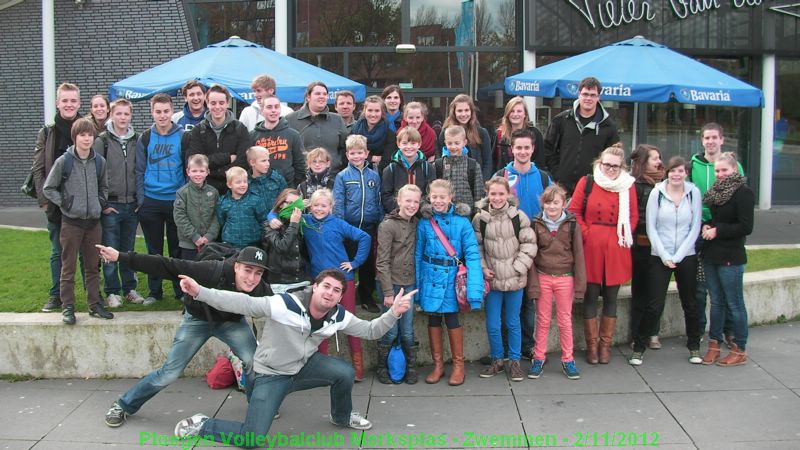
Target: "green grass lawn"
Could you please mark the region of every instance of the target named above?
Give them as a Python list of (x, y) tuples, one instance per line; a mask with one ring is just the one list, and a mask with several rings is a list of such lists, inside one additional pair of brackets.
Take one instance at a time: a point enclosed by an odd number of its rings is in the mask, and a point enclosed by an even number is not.
[[(38, 312), (47, 300), (50, 283), (49, 258), (50, 254), (50, 244), (47, 231), (26, 231), (0, 228), (0, 242), (4, 243), (0, 259), (0, 312)], [(124, 306), (111, 311), (141, 311), (180, 310), (183, 305), (172, 294), (173, 290), (170, 282), (164, 281), (164, 299), (150, 306), (137, 305), (125, 302)], [(87, 312), (86, 296), (79, 274), (76, 280), (76, 311)], [(137, 291), (144, 296), (148, 294), (146, 274), (137, 273), (138, 283)], [(144, 238), (137, 238), (136, 251), (146, 253)], [(101, 273), (100, 288), (102, 293), (102, 271)]]
[[(49, 265), (50, 245), (46, 231), (26, 231), (0, 228), (0, 242), (4, 243), (0, 259), (0, 312), (38, 312), (47, 299), (47, 292), (50, 284)], [(784, 267), (800, 266), (800, 248), (787, 250), (761, 250), (748, 252), (747, 272), (752, 272)], [(165, 296), (163, 301), (147, 307), (128, 303), (115, 311), (128, 311), (181, 310), (181, 303), (173, 297), (171, 284), (165, 281), (163, 291)], [(78, 276), (76, 283), (76, 310), (86, 312), (86, 296)], [(147, 296), (146, 276), (139, 273), (138, 293)], [(136, 245), (136, 252), (145, 252), (144, 240), (138, 237)]]

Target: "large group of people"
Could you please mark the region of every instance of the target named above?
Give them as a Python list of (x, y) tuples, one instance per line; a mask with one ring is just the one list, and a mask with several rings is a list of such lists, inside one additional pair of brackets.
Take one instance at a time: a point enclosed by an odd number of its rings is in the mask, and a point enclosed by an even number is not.
[[(378, 339), (377, 379), (382, 383), (416, 383), (418, 342), (413, 325), (415, 312), (425, 314), (433, 367), (424, 381), (435, 384), (445, 377), (444, 326), (453, 362), (447, 382), (455, 387), (465, 382), (462, 312), (484, 308), (490, 352), (480, 377), (488, 378), (507, 371), (512, 382), (526, 379), (521, 360), (531, 359), (526, 378), (537, 379), (543, 373), (553, 304), (561, 343), (561, 369), (568, 379), (581, 378), (573, 353), (573, 301), (582, 299), (587, 364), (609, 364), (616, 328), (619, 287), (632, 281), (632, 365), (643, 365), (645, 348), (655, 349), (669, 281), (674, 272), (685, 319), (690, 364), (740, 365), (746, 363), (747, 315), (743, 295), (744, 240), (753, 228), (754, 196), (733, 153), (722, 153), (723, 131), (718, 124), (708, 123), (700, 130), (704, 152), (688, 161), (676, 156), (663, 165), (658, 147), (642, 144), (627, 158), (614, 121), (600, 103), (601, 82), (591, 77), (580, 82), (578, 98), (570, 109), (556, 116), (544, 134), (531, 124), (524, 98), (512, 98), (492, 132), (479, 124), (476, 105), (469, 95), (456, 95), (440, 132), (428, 125), (426, 104), (405, 101), (401, 88), (393, 85), (364, 101), (359, 115), (352, 92), (339, 91), (334, 99), (338, 113), (329, 110), (327, 86), (317, 81), (308, 86), (303, 106), (289, 113), (275, 94), (275, 81), (264, 75), (252, 81), (256, 99), (237, 120), (230, 111), (231, 95), (224, 86), (187, 82), (182, 92), (187, 104), (174, 114), (172, 97), (159, 93), (149, 100), (154, 125), (138, 134), (131, 127), (132, 105), (128, 100), (92, 96), (91, 113), (81, 118), (79, 87), (65, 82), (57, 90), (57, 117), (37, 135), (33, 172), (39, 205), (46, 212), (51, 246), (51, 286), (44, 312), (61, 310), (65, 324), (76, 324), (74, 287), (76, 272), (83, 273), (90, 315), (110, 320), (122, 302), (151, 304), (163, 298), (162, 280), (171, 281), (174, 295), (185, 303), (184, 315), (166, 362), (118, 399), (106, 414), (106, 424), (114, 428), (175, 379), (210, 336), (221, 338), (245, 364), (249, 408), (243, 424), (195, 415), (177, 425), (176, 434), (267, 433), (284, 397), (293, 391), (331, 385), (331, 423), (358, 429), (370, 428), (370, 421), (352, 410), (351, 389), (364, 378), (361, 339)], [(386, 357), (396, 341), (409, 361), (405, 378), (390, 378)], [(328, 341), (340, 331), (347, 335), (352, 364), (327, 356)], [(266, 317), (270, 321), (258, 344), (243, 316)], [(708, 352), (701, 357), (699, 345), (706, 326), (706, 292), (711, 296)], [(143, 230), (148, 256), (133, 252), (137, 223)], [(148, 296), (136, 292), (136, 271), (148, 274)], [(356, 305), (380, 316), (371, 321), (359, 320)], [(202, 256), (211, 249), (236, 255), (224, 260)], [(721, 358), (721, 343), (732, 349)]]

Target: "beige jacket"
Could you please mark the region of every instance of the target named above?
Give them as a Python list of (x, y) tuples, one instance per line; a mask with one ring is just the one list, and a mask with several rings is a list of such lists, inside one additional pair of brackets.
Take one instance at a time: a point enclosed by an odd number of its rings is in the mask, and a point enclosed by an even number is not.
[[(490, 283), (492, 290), (507, 291), (512, 291), (524, 288), (527, 283), (527, 273), (532, 264), (537, 251), (536, 237), (531, 227), (529, 218), (516, 207), (516, 199), (509, 198), (509, 203), (501, 209), (494, 209), (489, 206), (487, 199), (483, 199), (476, 204), (478, 210), (472, 222), (480, 248), (482, 268), (492, 270), (495, 274)], [(519, 214), (519, 236), (516, 235), (512, 218)], [(485, 222), (485, 237), (481, 232), (481, 222)]]

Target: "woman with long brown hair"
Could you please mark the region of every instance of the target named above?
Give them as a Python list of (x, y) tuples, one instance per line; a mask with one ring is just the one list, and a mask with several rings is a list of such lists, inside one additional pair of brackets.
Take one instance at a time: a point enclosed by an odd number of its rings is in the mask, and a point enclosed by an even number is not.
[(444, 130), (453, 125), (459, 125), (463, 127), (466, 133), (467, 145), (469, 152), (468, 156), (475, 160), (480, 166), (483, 179), (489, 180), (494, 173), (493, 168), (490, 137), (487, 130), (479, 125), (476, 108), (472, 98), (465, 94), (459, 94), (450, 103), (447, 117), (443, 125), (443, 129), (439, 136), (437, 147), (437, 158), (442, 156), (442, 149), (444, 145)]
[(545, 161), (543, 143), (544, 141), (542, 132), (532, 124), (528, 110), (523, 97), (517, 96), (511, 99), (506, 105), (502, 119), (496, 131), (496, 145), (494, 151), (494, 171), (501, 170), (506, 164), (514, 159), (511, 150), (511, 135), (513, 131), (520, 129), (526, 128), (530, 130), (534, 136), (534, 151), (532, 159), (537, 168), (544, 169)]
[[(647, 236), (646, 221), (646, 210), (648, 198), (655, 185), (665, 179), (665, 174), (661, 159), (661, 153), (657, 146), (641, 143), (631, 155), (631, 174), (635, 179), (635, 187), (637, 196), (639, 219), (634, 231), (634, 242), (631, 249), (632, 257), (632, 278), (631, 283), (632, 307), (630, 330), (638, 330), (644, 312), (645, 306), (650, 300), (649, 279), (651, 246)], [(649, 338), (648, 346), (652, 349), (659, 349), (661, 345), (657, 335), (660, 327), (656, 326), (654, 335)], [(663, 312), (662, 310), (658, 315), (659, 321)]]

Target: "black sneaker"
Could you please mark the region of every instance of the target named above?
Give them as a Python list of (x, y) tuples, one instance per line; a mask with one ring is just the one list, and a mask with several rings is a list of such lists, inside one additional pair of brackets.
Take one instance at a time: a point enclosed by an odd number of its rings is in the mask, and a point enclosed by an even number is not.
[(112, 427), (118, 427), (122, 425), (125, 421), (127, 414), (121, 407), (118, 402), (114, 402), (112, 406), (108, 411), (105, 416), (105, 422), (107, 426)]
[(41, 309), (42, 312), (51, 312), (60, 311), (62, 308), (62, 303), (59, 297), (50, 297), (45, 305)]
[(102, 303), (97, 303), (97, 304), (90, 306), (90, 310), (89, 315), (93, 317), (97, 317), (105, 319), (113, 319), (114, 315), (106, 310)]
[(74, 305), (68, 305), (63, 307), (62, 316), (62, 320), (65, 324), (69, 325), (73, 325), (76, 323), (75, 310)]

